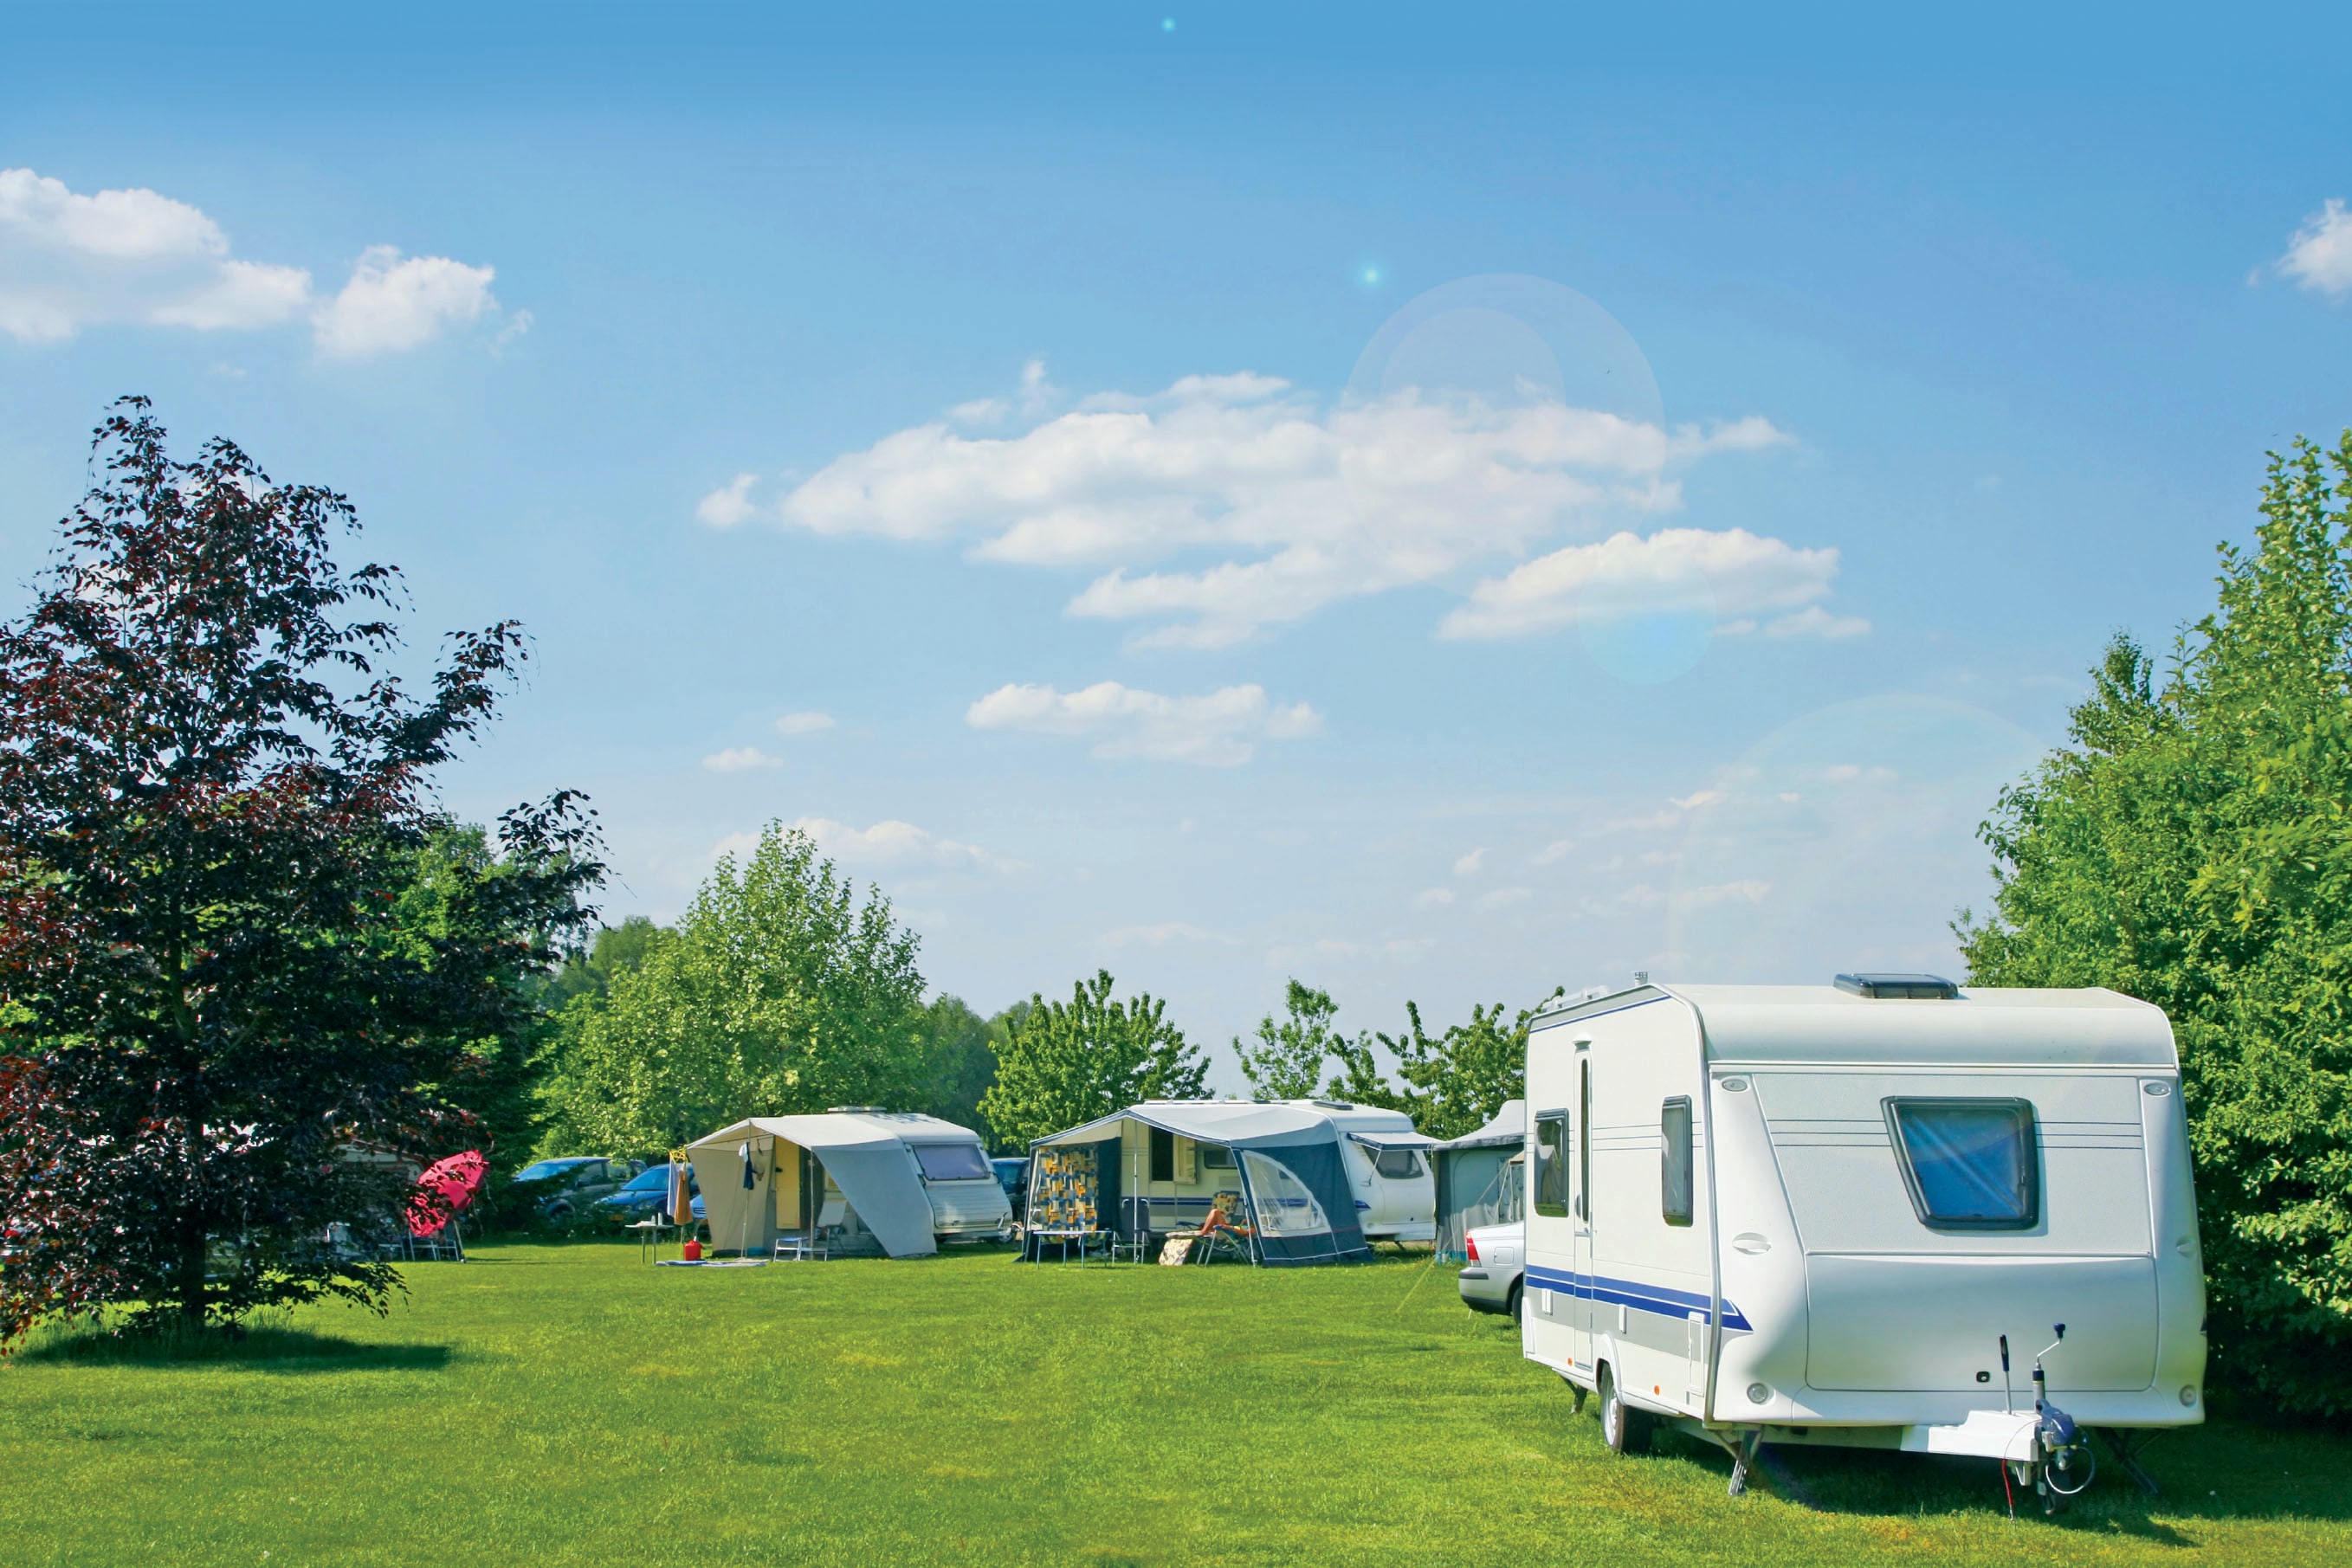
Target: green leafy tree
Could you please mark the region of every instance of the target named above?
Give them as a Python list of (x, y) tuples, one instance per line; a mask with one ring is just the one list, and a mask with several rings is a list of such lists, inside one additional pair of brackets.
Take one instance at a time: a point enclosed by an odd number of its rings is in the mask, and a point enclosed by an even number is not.
[[(1459, 1137), (1484, 1124), (1509, 1100), (1523, 1097), (1528, 1032), (1538, 1008), (1523, 1009), (1507, 1025), (1502, 1003), (1474, 1005), (1468, 1023), (1453, 1025), (1435, 1037), (1427, 1032), (1417, 1003), (1407, 1002), (1408, 1030), (1401, 1035), (1381, 1034), (1339, 1041), (1334, 1048), (1343, 1071), (1326, 1086), (1328, 1096), (1407, 1111), (1420, 1130), (1437, 1138)], [(1391, 1083), (1378, 1065), (1373, 1041), (1397, 1061), (1401, 1085)]]
[(2167, 674), (2127, 636), (2112, 641), (2071, 724), (2071, 742), (2002, 795), (1982, 834), (1996, 858), (1991, 915), (1956, 923), (1977, 984), (2110, 987), (2162, 1005), (2172, 1019), (2182, 1060), (2219, 1367), (2231, 1369), (2290, 1410), (2352, 1414), (2352, 464), (2351, 432), (2331, 451), (2305, 443), (2272, 461), (2253, 549), (2222, 549), (2217, 607), (2177, 641)]
[(531, 896), (528, 883), (560, 874), (562, 867), (530, 863), (523, 847), (496, 843), (482, 826), (453, 824), (436, 831), (406, 859), (406, 876), (393, 903), (396, 948), (420, 966), (440, 965), (446, 951), (505, 954), (503, 968), (482, 976), (481, 982), (508, 993), (508, 1004), (481, 1016), (492, 1030), (450, 1040), (453, 1070), (435, 1086), (439, 1093), (469, 1114), (478, 1127), (478, 1145), (490, 1157), (494, 1174), (509, 1171), (530, 1159), (541, 1119), (537, 1090), (554, 1029), (546, 1003), (546, 971), (535, 962), (569, 936), (578, 918), (569, 902), (551, 905)]
[(537, 998), (549, 1014), (560, 1013), (576, 995), (592, 994), (600, 998), (609, 995), (613, 977), (621, 971), (636, 969), (654, 946), (672, 934), (645, 915), (631, 915), (618, 926), (600, 926), (592, 944), (567, 954), (562, 967), (544, 977)]
[(1007, 1014), (985, 1019), (957, 997), (942, 994), (925, 1009), (920, 1025), (922, 1065), (919, 1072), (919, 1087), (909, 1107), (964, 1126), (983, 1127), (981, 1102), (996, 1079), (998, 1047), (1010, 1030)]
[(1002, 1145), (1013, 1148), (1148, 1099), (1196, 1099), (1205, 1095), (1205, 1061), (1164, 1016), (1164, 1002), (1141, 992), (1129, 1001), (1112, 998), (1116, 981), (1105, 969), (1091, 981), (1076, 982), (1069, 1002), (1048, 1002), (1039, 994), (1013, 1014), (998, 1058), (995, 1081), (981, 1100), (981, 1110)]
[(1294, 977), (1287, 981), (1284, 1018), (1278, 1022), (1271, 1014), (1262, 1019), (1254, 1045), (1235, 1037), (1232, 1045), (1255, 1096), (1263, 1100), (1300, 1099), (1316, 1095), (1324, 1063), (1339, 1053), (1348, 1041), (1332, 1027), (1337, 1007), (1328, 993), (1304, 985)]
[(747, 859), (722, 858), (669, 936), (647, 936), (636, 966), (613, 969), (608, 996), (576, 995), (562, 1013), (555, 1070), (547, 1087), (551, 1125), (544, 1151), (661, 1152), (743, 1116), (817, 1111), (834, 1103), (907, 1104), (920, 1092), (927, 1057), (923, 981), (917, 966), (918, 936), (899, 925), (888, 900), (870, 887), (863, 899), (804, 833), (772, 823)]

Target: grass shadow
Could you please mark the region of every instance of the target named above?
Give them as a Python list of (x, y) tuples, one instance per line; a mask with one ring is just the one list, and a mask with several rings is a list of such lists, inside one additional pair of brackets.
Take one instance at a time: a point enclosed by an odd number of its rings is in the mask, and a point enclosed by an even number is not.
[[(2147, 1497), (2098, 1448), (2102, 1470), (2094, 1487), (2062, 1514), (2045, 1518), (2032, 1487), (2014, 1488), (2015, 1512), (2061, 1531), (2126, 1535), (2167, 1545), (2193, 1546), (2200, 1543), (2182, 1529), (2208, 1520), (2352, 1520), (2352, 1448), (2339, 1434), (2272, 1429), (2252, 1422), (2220, 1421), (2168, 1434), (2141, 1456), (2163, 1490), (2158, 1497)], [(1822, 1513), (1882, 1517), (2007, 1512), (2000, 1470), (1987, 1461), (1951, 1457), (1790, 1444), (1764, 1446), (1754, 1482), (1760, 1490)], [(1719, 1448), (1682, 1435), (1663, 1436), (1658, 1448), (1728, 1478), (1729, 1458)]]
[(285, 1375), (359, 1370), (435, 1371), (447, 1366), (453, 1359), (452, 1348), (444, 1344), (369, 1343), (276, 1323), (231, 1332), (213, 1328), (197, 1334), (178, 1329), (157, 1333), (127, 1332), (86, 1324), (53, 1329), (27, 1343), (12, 1359), (26, 1365), (231, 1366)]

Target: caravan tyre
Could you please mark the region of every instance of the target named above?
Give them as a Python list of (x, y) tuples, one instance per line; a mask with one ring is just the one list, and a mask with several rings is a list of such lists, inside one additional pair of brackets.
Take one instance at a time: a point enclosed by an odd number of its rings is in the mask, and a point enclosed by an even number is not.
[(1523, 1290), (1521, 1284), (1514, 1283), (1508, 1293), (1506, 1310), (1514, 1325), (1522, 1323)]
[(1612, 1368), (1605, 1364), (1599, 1368), (1597, 1385), (1600, 1405), (1600, 1417), (1605, 1444), (1612, 1452), (1622, 1455), (1641, 1453), (1646, 1448), (1652, 1422), (1650, 1414), (1629, 1407), (1620, 1395)]

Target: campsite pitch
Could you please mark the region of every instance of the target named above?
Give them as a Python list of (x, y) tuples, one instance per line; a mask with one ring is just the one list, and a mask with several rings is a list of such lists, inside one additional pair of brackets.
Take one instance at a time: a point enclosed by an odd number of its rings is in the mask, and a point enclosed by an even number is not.
[(223, 1356), (164, 1361), (63, 1335), (38, 1340), (0, 1370), (0, 1448), (11, 1460), (0, 1503), (0, 1560), (12, 1563), (523, 1564), (1271, 1563), (1861, 1563), (1947, 1558), (1976, 1563), (2305, 1563), (2352, 1560), (2352, 1440), (2225, 1422), (2159, 1441), (2148, 1461), (2168, 1491), (2151, 1503), (2113, 1477), (2060, 1521), (2007, 1521), (1991, 1467), (1899, 1456), (1788, 1455), (1745, 1500), (1725, 1497), (1726, 1460), (1687, 1445), (1640, 1460), (1612, 1458), (1554, 1377), (1521, 1361), (1509, 1322), (1464, 1312), (1449, 1269), (1420, 1260), (1310, 1270), (1019, 1265), (1003, 1253), (707, 1270), (646, 1268), (629, 1246), (484, 1248), (473, 1262), (412, 1267), (410, 1297), (384, 1321), (335, 1308), (307, 1311)]

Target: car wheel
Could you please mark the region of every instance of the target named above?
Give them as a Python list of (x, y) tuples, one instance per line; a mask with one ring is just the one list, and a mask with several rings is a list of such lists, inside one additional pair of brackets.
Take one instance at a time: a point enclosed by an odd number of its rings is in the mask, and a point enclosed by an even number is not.
[(1647, 1448), (1652, 1420), (1649, 1413), (1633, 1409), (1625, 1404), (1615, 1383), (1612, 1368), (1604, 1364), (1599, 1368), (1597, 1388), (1600, 1400), (1600, 1416), (1604, 1442), (1612, 1452), (1622, 1455), (1641, 1453)]
[(1515, 1324), (1522, 1324), (1523, 1291), (1521, 1284), (1514, 1282), (1507, 1294), (1506, 1312)]
[(572, 1206), (566, 1202), (559, 1202), (550, 1206), (543, 1212), (548, 1223), (561, 1225), (568, 1222), (572, 1216)]

